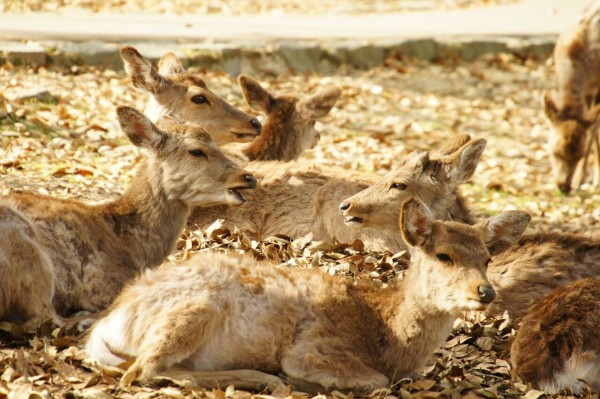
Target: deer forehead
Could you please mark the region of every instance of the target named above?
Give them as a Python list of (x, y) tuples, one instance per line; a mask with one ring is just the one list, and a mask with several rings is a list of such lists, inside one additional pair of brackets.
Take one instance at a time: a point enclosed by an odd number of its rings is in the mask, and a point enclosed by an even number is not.
[(454, 255), (455, 261), (462, 261), (466, 263), (474, 261), (478, 264), (489, 259), (490, 255), (479, 230), (471, 226), (462, 224), (461, 223), (436, 221), (433, 226), (432, 231), (432, 246), (430, 250), (437, 253), (443, 252), (449, 255)]
[(203, 79), (191, 73), (187, 72), (184, 72), (171, 75), (165, 78), (168, 79), (173, 83), (181, 86), (188, 87), (197, 87), (207, 89), (207, 86)]

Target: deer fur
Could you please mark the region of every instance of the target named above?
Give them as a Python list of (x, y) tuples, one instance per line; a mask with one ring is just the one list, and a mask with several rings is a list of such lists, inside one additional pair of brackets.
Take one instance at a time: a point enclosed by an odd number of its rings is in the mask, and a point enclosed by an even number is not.
[(371, 186), (387, 186), (400, 176), (411, 186), (403, 191), (395, 191), (389, 196), (390, 202), (386, 207), (388, 218), (397, 218), (399, 209), (403, 201), (413, 196), (432, 207), (435, 216), (446, 221), (457, 216), (468, 216), (468, 210), (462, 207), (456, 216), (451, 212), (457, 208), (457, 199), (456, 187), (474, 172), (486, 143), (485, 139), (477, 139), (468, 142), (450, 155), (432, 158), (427, 151), (412, 154), (395, 164), (390, 172), (375, 183), (370, 175), (334, 168), (323, 168), (296, 162), (250, 162), (245, 167), (260, 180), (260, 186), (248, 194), (248, 201), (244, 206), (236, 208), (223, 206), (208, 209), (201, 208), (193, 212), (188, 224), (190, 228), (207, 228), (217, 219), (224, 219), (224, 227), (231, 229), (236, 227), (250, 237), (258, 240), (278, 234), (299, 238), (312, 232), (314, 240), (333, 241), (351, 243), (357, 239), (362, 240), (368, 250), (396, 252), (407, 248), (397, 231), (397, 225), (384, 228), (380, 224), (358, 229), (349, 222), (345, 223), (339, 212), (340, 203), (349, 197)]
[(581, 169), (580, 174), (585, 173), (585, 164), (590, 151), (595, 150), (596, 176), (596, 185), (600, 182), (600, 165), (597, 128), (593, 126), (596, 122), (600, 113), (600, 103), (596, 102), (596, 96), (600, 87), (600, 2), (596, 2), (588, 8), (576, 26), (563, 32), (558, 38), (554, 51), (555, 70), (559, 87), (556, 93), (544, 92), (544, 111), (552, 126), (549, 135), (549, 144), (550, 158), (556, 183), (563, 193), (567, 193), (581, 182), (575, 177), (577, 168)]
[(257, 119), (232, 106), (213, 92), (208, 89), (206, 83), (197, 74), (186, 72), (180, 60), (172, 53), (167, 53), (158, 61), (158, 70), (133, 47), (124, 45), (119, 51), (127, 73), (136, 87), (151, 95), (145, 112), (155, 123), (165, 116), (174, 120), (179, 124), (189, 123), (198, 125), (206, 130), (218, 146), (234, 142), (249, 142), (261, 134), (261, 124)]
[(596, 392), (600, 390), (600, 338), (597, 333), (600, 322), (600, 279), (584, 279), (574, 283), (557, 288), (534, 305), (522, 321), (511, 347), (511, 361), (513, 365), (513, 377), (518, 376), (538, 389), (553, 394), (570, 387), (577, 396), (585, 393), (586, 383)]
[(297, 383), (313, 384), (323, 388), (369, 392), (408, 376), (421, 366), (446, 339), (459, 312), (485, 309), (496, 296), (485, 275), (485, 266), (490, 256), (488, 250), (499, 242), (515, 241), (529, 222), (529, 215), (518, 211), (506, 212), (475, 226), (437, 220), (425, 205), (413, 198), (403, 204), (399, 219), (400, 229), (411, 254), (411, 263), (405, 276), (382, 290), (370, 284), (356, 284), (346, 277), (328, 275), (317, 269), (276, 268), (247, 256), (205, 252), (180, 265), (167, 265), (148, 271), (122, 293), (106, 316), (94, 325), (86, 349), (91, 358), (104, 364), (117, 365), (128, 359), (136, 359), (121, 380), (127, 384), (136, 379), (143, 381), (168, 370), (176, 364), (198, 371), (204, 383), (220, 384), (217, 378), (210, 380), (210, 371), (231, 371), (230, 377), (239, 370), (248, 369), (270, 374), (282, 373)]
[(0, 318), (23, 320), (35, 317), (55, 317), (54, 309), (63, 316), (79, 310), (97, 311), (109, 305), (127, 281), (133, 279), (141, 270), (161, 264), (171, 252), (184, 227), (192, 206), (226, 204), (233, 206), (242, 204), (244, 199), (239, 190), (255, 187), (256, 181), (253, 176), (240, 168), (225, 157), (203, 129), (184, 125), (172, 126), (169, 131), (160, 130), (144, 115), (130, 107), (117, 107), (117, 113), (121, 128), (133, 144), (145, 150), (148, 155), (124, 195), (114, 201), (96, 205), (90, 205), (76, 200), (37, 195), (14, 194), (1, 198), (0, 203)]
[(498, 315), (507, 312), (514, 323), (519, 323), (531, 306), (558, 287), (589, 277), (600, 278), (600, 235), (578, 235), (567, 233), (537, 233), (524, 235), (511, 250), (494, 257), (488, 269), (488, 276), (498, 294), (496, 301), (488, 310), (489, 314)]
[(298, 159), (305, 150), (312, 148), (317, 144), (320, 138), (320, 134), (315, 127), (316, 120), (325, 117), (336, 103), (341, 94), (341, 89), (337, 87), (324, 88), (311, 95), (300, 97), (296, 95), (286, 95), (274, 96), (262, 87), (257, 81), (246, 75), (239, 75), (238, 81), (247, 104), (255, 111), (266, 114), (262, 134), (240, 151), (241, 160), (249, 161), (262, 160), (273, 160), (290, 161)]

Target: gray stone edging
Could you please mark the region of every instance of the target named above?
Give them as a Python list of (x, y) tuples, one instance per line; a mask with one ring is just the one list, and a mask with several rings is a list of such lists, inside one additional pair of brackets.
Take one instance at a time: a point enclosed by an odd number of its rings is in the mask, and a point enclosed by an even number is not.
[[(212, 43), (134, 42), (127, 43), (137, 47), (144, 56), (155, 60), (168, 51), (173, 51), (181, 58), (186, 66), (193, 65), (211, 70), (218, 69), (234, 75), (244, 72), (262, 71), (278, 74), (293, 70), (300, 72), (309, 70), (327, 73), (335, 71), (341, 66), (364, 69), (382, 64), (391, 55), (398, 54), (424, 60), (431, 60), (448, 57), (470, 60), (487, 53), (518, 53), (522, 55), (550, 55), (554, 46), (556, 36), (540, 36), (536, 37), (469, 37), (432, 39), (389, 39), (377, 41), (343, 40), (322, 42), (281, 40), (276, 42)], [(118, 50), (122, 43), (95, 41), (72, 42), (62, 41), (42, 41), (23, 43), (15, 41), (0, 42), (0, 62), (9, 61), (14, 64), (43, 65), (48, 63), (67, 66), (84, 64), (105, 67), (118, 70), (122, 68)]]

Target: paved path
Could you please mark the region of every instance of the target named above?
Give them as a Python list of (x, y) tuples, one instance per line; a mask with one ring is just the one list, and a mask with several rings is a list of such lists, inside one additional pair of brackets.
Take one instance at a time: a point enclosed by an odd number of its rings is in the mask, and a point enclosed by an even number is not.
[(523, 54), (550, 54), (558, 33), (576, 22), (588, 0), (525, 0), (515, 4), (469, 9), (352, 15), (221, 15), (177, 15), (68, 13), (56, 14), (0, 14), (0, 63), (5, 59), (15, 63), (44, 65), (49, 62), (66, 65), (85, 64), (116, 68), (123, 67), (117, 51), (122, 43), (134, 44), (145, 56), (156, 58), (168, 51), (174, 51), (187, 64), (226, 71), (234, 75), (259, 69), (280, 73), (293, 69), (299, 71), (312, 70), (333, 71), (343, 64), (359, 68), (369, 68), (384, 62), (389, 54), (399, 53), (426, 60), (458, 56), (468, 60), (483, 54), (514, 51)]
[(222, 41), (267, 40), (311, 40), (373, 39), (475, 36), (481, 37), (554, 35), (575, 22), (588, 0), (527, 0), (521, 3), (490, 7), (441, 11), (354, 15), (252, 15), (232, 16), (216, 14), (206, 15), (77, 14), (28, 14), (24, 15), (0, 14), (0, 40), (38, 40), (42, 39), (124, 41), (139, 40), (205, 40), (210, 39)]

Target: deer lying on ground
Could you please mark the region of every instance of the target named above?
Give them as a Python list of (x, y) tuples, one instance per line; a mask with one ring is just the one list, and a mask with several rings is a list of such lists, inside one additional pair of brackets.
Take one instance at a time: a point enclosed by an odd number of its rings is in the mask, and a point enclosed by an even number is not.
[(553, 394), (565, 388), (571, 388), (576, 395), (585, 394), (585, 382), (596, 392), (600, 390), (600, 339), (598, 335), (598, 327), (600, 323), (600, 280), (592, 279), (584, 279), (574, 283), (557, 288), (533, 306), (523, 320), (511, 347), (511, 361), (513, 365), (513, 376), (518, 376), (538, 389)]
[[(374, 228), (355, 229), (340, 217), (338, 208), (345, 199), (371, 186), (382, 186), (390, 191), (386, 196), (390, 201), (384, 209), (388, 218), (397, 218), (400, 206), (405, 199), (414, 196), (433, 208), (434, 215), (443, 220), (465, 218), (467, 222), (472, 222), (465, 207), (457, 210), (457, 185), (465, 181), (474, 173), (486, 143), (485, 139), (475, 139), (464, 144), (449, 155), (431, 158), (429, 152), (413, 153), (404, 160), (398, 162), (388, 174), (375, 183), (369, 175), (332, 168), (323, 169), (299, 163), (261, 162), (251, 162), (245, 166), (260, 182), (260, 187), (248, 194), (248, 202), (242, 207), (235, 208), (223, 206), (207, 209), (201, 208), (193, 212), (188, 224), (189, 228), (207, 228), (217, 219), (225, 219), (224, 227), (231, 229), (235, 226), (250, 237), (257, 240), (278, 234), (283, 234), (294, 238), (305, 236), (312, 232), (314, 240), (333, 241), (351, 243), (356, 239), (361, 239), (369, 250), (397, 252), (406, 248), (395, 226), (388, 229)], [(391, 187), (400, 181), (407, 187)], [(458, 139), (463, 143), (468, 135)]]
[(496, 296), (486, 277), (485, 269), (490, 257), (488, 249), (503, 250), (516, 240), (529, 222), (529, 214), (518, 211), (506, 212), (475, 226), (439, 221), (425, 205), (414, 199), (408, 199), (402, 206), (399, 221), (401, 233), (411, 253), (411, 263), (405, 276), (381, 290), (370, 284), (357, 284), (345, 277), (328, 275), (317, 269), (301, 269), (277, 268), (249, 257), (209, 252), (199, 253), (182, 265), (166, 265), (147, 272), (122, 292), (105, 318), (98, 320), (92, 330), (86, 348), (91, 358), (103, 364), (115, 365), (136, 358), (121, 380), (125, 384), (137, 380), (145, 381), (158, 374), (168, 375), (173, 366), (179, 364), (198, 372), (186, 372), (186, 377), (200, 385), (222, 385), (222, 380), (242, 382), (247, 378), (252, 380), (236, 387), (260, 389), (261, 382), (273, 389), (279, 380), (271, 374), (283, 373), (297, 388), (338, 389), (367, 393), (376, 388), (384, 387), (415, 372), (446, 339), (459, 312), (467, 310), (484, 310)]
[(145, 112), (155, 123), (165, 115), (180, 124), (187, 123), (198, 125), (206, 130), (217, 145), (221, 145), (234, 142), (249, 142), (261, 134), (261, 124), (257, 119), (235, 108), (207, 88), (206, 83), (196, 74), (186, 72), (180, 60), (172, 53), (165, 54), (158, 62), (158, 72), (149, 60), (145, 59), (136, 49), (130, 46), (123, 46), (120, 52), (126, 71), (135, 86), (151, 95)]
[(182, 125), (173, 126), (167, 131), (160, 130), (147, 118), (133, 108), (119, 107), (117, 111), (120, 126), (133, 144), (146, 150), (148, 154), (125, 194), (114, 201), (98, 205), (89, 205), (79, 201), (36, 195), (14, 194), (0, 199), (0, 319), (12, 319), (23, 320), (35, 317), (56, 317), (54, 309), (63, 316), (78, 310), (96, 311), (109, 305), (124, 285), (142, 270), (162, 263), (171, 252), (184, 227), (192, 206), (223, 204), (234, 206), (240, 205), (246, 200), (239, 190), (256, 187), (256, 179), (225, 157), (202, 128)]
[[(600, 148), (598, 144), (598, 136), (597, 127), (594, 127), (600, 113), (600, 103), (596, 102), (596, 95), (600, 89), (600, 3), (597, 2), (586, 11), (576, 27), (562, 33), (559, 37), (554, 50), (554, 61), (558, 84), (558, 92), (544, 94), (544, 111), (553, 126), (549, 134), (550, 158), (556, 182), (562, 192), (567, 193), (574, 187), (578, 187), (584, 177), (587, 159), (591, 151), (595, 151), (595, 186), (600, 182)], [(579, 167), (579, 176), (576, 177), (576, 171)]]
[(274, 160), (287, 161), (296, 160), (306, 149), (313, 148), (318, 142), (320, 134), (315, 128), (315, 121), (326, 116), (341, 95), (341, 89), (337, 87), (324, 88), (311, 95), (300, 98), (294, 95), (288, 95), (274, 96), (265, 90), (257, 81), (246, 75), (240, 75), (238, 81), (246, 101), (253, 110), (267, 114), (264, 122), (262, 134), (241, 150), (241, 160), (247, 161), (262, 160)]

